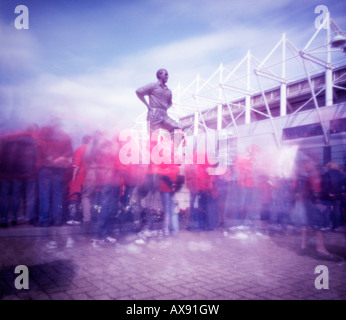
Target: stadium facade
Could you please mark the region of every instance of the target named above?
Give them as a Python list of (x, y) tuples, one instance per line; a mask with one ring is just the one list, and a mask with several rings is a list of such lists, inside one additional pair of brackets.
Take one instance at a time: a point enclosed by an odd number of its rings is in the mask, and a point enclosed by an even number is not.
[[(303, 49), (299, 49), (284, 35), (261, 62), (248, 51), (246, 55), (235, 68), (229, 70), (222, 64), (206, 81), (198, 75), (189, 85), (183, 88), (179, 86), (173, 92), (173, 107), (169, 110), (170, 115), (181, 123), (188, 138), (194, 140), (203, 136), (214, 141), (219, 157), (226, 157), (229, 165), (235, 155), (244, 153), (251, 146), (256, 145), (264, 152), (274, 152), (273, 156), (287, 154), (286, 149), (294, 146), (298, 148), (297, 155), (304, 155), (310, 157), (322, 166), (332, 160), (337, 162), (344, 171), (346, 166), (346, 34), (330, 17), (328, 12), (326, 18), (307, 43)], [(146, 131), (145, 112), (137, 120), (135, 130)]]

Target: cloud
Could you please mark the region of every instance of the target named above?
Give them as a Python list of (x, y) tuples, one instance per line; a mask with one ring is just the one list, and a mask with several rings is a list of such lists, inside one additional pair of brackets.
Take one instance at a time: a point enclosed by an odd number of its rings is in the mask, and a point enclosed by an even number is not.
[(37, 57), (39, 50), (39, 45), (34, 37), (26, 30), (17, 30), (12, 24), (6, 24), (0, 20), (0, 48), (1, 46), (0, 55), (0, 83), (16, 82), (33, 73), (37, 62), (36, 56)]

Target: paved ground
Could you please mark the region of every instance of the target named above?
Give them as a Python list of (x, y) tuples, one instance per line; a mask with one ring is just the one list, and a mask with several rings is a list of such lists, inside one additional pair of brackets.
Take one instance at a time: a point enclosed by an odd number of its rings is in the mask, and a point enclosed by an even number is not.
[[(311, 252), (305, 256), (298, 256), (299, 234), (293, 231), (285, 234), (279, 232), (273, 233), (268, 237), (247, 231), (240, 233), (222, 230), (207, 232), (181, 231), (178, 237), (152, 237), (138, 243), (139, 236), (131, 232), (119, 233), (117, 244), (93, 243), (81, 227), (71, 226), (40, 228), (19, 226), (0, 231), (0, 299), (77, 299), (172, 300), (290, 299), (331, 299), (346, 300), (346, 269), (345, 252), (346, 242), (344, 233), (328, 233), (326, 239), (327, 247), (333, 252), (343, 257), (343, 261), (333, 262), (317, 260), (313, 254), (314, 240), (310, 240)], [(13, 271), (17, 265), (26, 265), (29, 271), (29, 289), (17, 290), (14, 284), (17, 276)], [(316, 290), (314, 270), (319, 265), (325, 265), (329, 272), (329, 289)]]

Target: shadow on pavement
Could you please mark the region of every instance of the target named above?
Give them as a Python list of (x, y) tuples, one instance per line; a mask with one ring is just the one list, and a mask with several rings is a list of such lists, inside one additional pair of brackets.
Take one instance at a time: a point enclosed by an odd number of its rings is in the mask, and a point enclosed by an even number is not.
[(31, 293), (39, 291), (46, 291), (53, 288), (60, 287), (68, 288), (75, 276), (75, 265), (69, 260), (57, 260), (49, 263), (30, 266), (27, 266), (28, 270), (28, 281), (29, 289), (17, 289), (15, 285), (16, 278), (20, 276), (20, 283), (23, 284), (22, 276), (25, 274), (22, 272), (15, 273), (16, 265), (10, 266), (0, 271), (0, 299), (4, 299), (6, 296), (10, 296), (27, 293), (23, 298), (29, 300), (36, 298), (31, 296)]

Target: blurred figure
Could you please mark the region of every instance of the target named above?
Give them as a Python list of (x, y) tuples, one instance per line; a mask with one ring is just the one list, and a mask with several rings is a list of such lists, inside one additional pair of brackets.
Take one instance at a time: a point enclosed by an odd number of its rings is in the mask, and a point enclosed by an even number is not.
[[(206, 230), (210, 231), (214, 230), (218, 227), (219, 215), (218, 188), (219, 190), (218, 180), (217, 176), (209, 174), (208, 169), (212, 167), (209, 162), (206, 154), (198, 154), (195, 150), (193, 153), (193, 164), (184, 164), (185, 180), (186, 185), (190, 193), (190, 215), (188, 223), (188, 230)], [(203, 162), (205, 163), (198, 163)]]
[(82, 145), (77, 148), (74, 153), (72, 163), (73, 171), (72, 175), (72, 179), (69, 184), (69, 189), (68, 202), (67, 206), (68, 212), (67, 224), (72, 225), (77, 225), (81, 222), (90, 221), (90, 216), (86, 217), (83, 217), (83, 212), (80, 213), (81, 196), (82, 190), (84, 183), (86, 172), (84, 161), (84, 155), (87, 147), (91, 139), (91, 135), (86, 135), (82, 137)]
[(63, 213), (64, 201), (64, 196), (67, 185), (67, 176), (68, 172), (71, 168), (71, 160), (73, 153), (70, 136), (61, 128), (61, 123), (58, 118), (54, 118), (48, 126), (42, 127), (39, 134), (39, 159), (40, 163), (39, 170), (39, 219), (38, 226), (45, 227), (52, 225), (57, 226), (61, 226), (64, 221)]
[(179, 232), (179, 212), (175, 211), (174, 200), (174, 195), (178, 188), (178, 178), (180, 170), (178, 165), (170, 164), (162, 164), (158, 166), (159, 183), (159, 187), (160, 193), (164, 213), (163, 230), (164, 235), (167, 236), (172, 232), (172, 235), (177, 235)]
[(262, 230), (265, 235), (269, 235), (269, 221), (271, 217), (271, 208), (273, 189), (273, 185), (272, 183), (267, 176), (262, 175), (259, 179), (259, 190), (260, 212), (260, 217), (262, 226)]
[(312, 160), (306, 160), (300, 169), (296, 182), (296, 188), (295, 188), (297, 200), (294, 210), (299, 211), (292, 214), (296, 217), (294, 220), (301, 228), (301, 243), (300, 254), (306, 254), (308, 250), (307, 246), (308, 240), (308, 232), (309, 228), (313, 230), (316, 243), (315, 254), (318, 259), (334, 261), (338, 261), (341, 259), (333, 255), (328, 252), (325, 246), (324, 235), (325, 231), (329, 229), (329, 213), (330, 207), (328, 201), (326, 201), (325, 196), (326, 190), (322, 190), (321, 175), (316, 166)]
[[(120, 159), (117, 162), (117, 175), (119, 176), (120, 186), (120, 191), (119, 208), (117, 216), (117, 220), (120, 224), (120, 228), (124, 222), (132, 222), (134, 230), (139, 231), (140, 228), (141, 216), (140, 217), (141, 212), (140, 205), (138, 197), (138, 193), (134, 195), (134, 192), (139, 183), (143, 181), (142, 170), (139, 169), (139, 164), (135, 163), (130, 163), (124, 164)], [(118, 134), (115, 138), (117, 145), (120, 151), (127, 142), (123, 141), (120, 141)]]
[(100, 208), (97, 219), (97, 224), (96, 237), (92, 240), (115, 243), (116, 239), (112, 237), (112, 218), (118, 210), (119, 194), (119, 188), (120, 182), (116, 172), (118, 155), (118, 146), (113, 142), (108, 139), (100, 132), (96, 132), (93, 136), (85, 151), (84, 160), (86, 171), (84, 186), (82, 193), (82, 199), (83, 215), (86, 217), (91, 216), (91, 204), (96, 202), (95, 198), (98, 194)]
[(198, 188), (200, 196), (199, 201), (199, 213), (201, 214), (200, 219), (200, 228), (209, 231), (215, 230), (217, 226), (217, 222), (218, 214), (217, 210), (215, 210), (216, 206), (217, 192), (216, 181), (216, 177), (213, 175), (209, 175), (208, 170), (210, 166), (207, 159), (205, 164), (197, 164), (197, 174)]
[(235, 168), (237, 176), (238, 206), (236, 213), (235, 220), (235, 226), (239, 228), (245, 227), (246, 222), (253, 222), (258, 216), (259, 206), (257, 189), (255, 175), (255, 165), (257, 154), (257, 149), (251, 146), (247, 148), (245, 155), (237, 156), (235, 163), (236, 168)]
[(207, 221), (206, 228), (207, 231), (211, 231), (215, 230), (218, 226), (219, 210), (220, 209), (218, 205), (219, 196), (218, 179), (219, 176), (215, 175), (209, 175), (208, 173), (209, 179), (208, 201)]
[[(144, 165), (139, 167), (141, 178), (138, 184), (137, 192), (138, 202), (141, 209), (142, 207), (142, 214), (145, 221), (145, 226), (144, 224), (143, 229), (144, 236), (149, 236), (154, 235), (158, 232), (154, 229), (154, 225), (158, 218), (160, 218), (159, 211), (153, 208), (155, 204), (156, 197), (159, 192), (159, 180), (157, 172), (157, 166), (151, 165)], [(141, 203), (144, 202), (144, 205)]]
[(280, 231), (287, 231), (287, 227), (291, 220), (291, 216), (292, 208), (295, 203), (294, 181), (295, 180), (281, 177), (277, 177), (274, 181), (274, 186), (272, 194), (272, 212), (271, 221), (274, 225), (275, 230)]
[(195, 152), (193, 155), (193, 164), (184, 164), (185, 181), (186, 185), (189, 191), (189, 197), (190, 211), (188, 225), (188, 230), (198, 230), (200, 227), (200, 215), (198, 205), (199, 193), (197, 173), (197, 156)]
[(142, 206), (142, 200), (147, 196), (148, 192), (147, 181), (148, 165), (139, 164), (135, 165), (133, 163), (130, 167), (130, 174), (125, 178), (133, 181), (128, 183), (128, 186), (133, 187), (134, 180), (136, 184), (133, 190), (129, 189), (126, 195), (130, 197), (125, 199), (129, 204), (131, 208), (132, 212), (133, 222), (134, 231), (139, 232), (143, 228), (143, 223), (148, 222), (144, 220), (146, 217), (145, 213), (146, 209)]
[(163, 219), (162, 230), (164, 235), (168, 236), (171, 231), (173, 235), (177, 235), (179, 231), (179, 213), (175, 210), (174, 195), (182, 185), (178, 179), (180, 171), (180, 165), (173, 164), (173, 154), (172, 149), (173, 143), (168, 139), (157, 139), (158, 143), (156, 147), (158, 150), (152, 156), (152, 163), (151, 168), (158, 185), (158, 189), (163, 209)]
[(2, 137), (0, 143), (0, 207), (1, 227), (8, 227), (8, 214), (12, 212), (11, 225), (17, 225), (18, 213), (23, 197), (25, 206), (25, 220), (32, 224), (36, 222), (37, 186), (37, 142), (38, 126), (34, 124), (28, 127), (26, 131), (15, 134), (12, 134)]
[(232, 164), (227, 167), (227, 170), (224, 178), (227, 183), (226, 187), (225, 202), (225, 203), (224, 207), (225, 213), (224, 212), (225, 218), (228, 217), (230, 225), (227, 225), (227, 227), (234, 228), (235, 220), (238, 204), (239, 198), (238, 200), (236, 174), (235, 166)]
[(330, 202), (331, 206), (331, 212), (330, 219), (331, 217), (332, 230), (338, 230), (341, 224), (341, 209), (342, 197), (346, 190), (346, 175), (340, 171), (338, 164), (335, 162), (328, 162), (327, 167), (328, 171), (324, 174), (323, 179), (324, 187), (327, 193), (327, 197)]
[(226, 173), (222, 175), (215, 176), (216, 181), (217, 195), (218, 193), (217, 202), (217, 210), (218, 214), (217, 221), (217, 226), (221, 228), (225, 228), (226, 226), (226, 208), (227, 210), (226, 204), (227, 198), (228, 184), (231, 183), (230, 180), (229, 174), (229, 170), (227, 167)]

